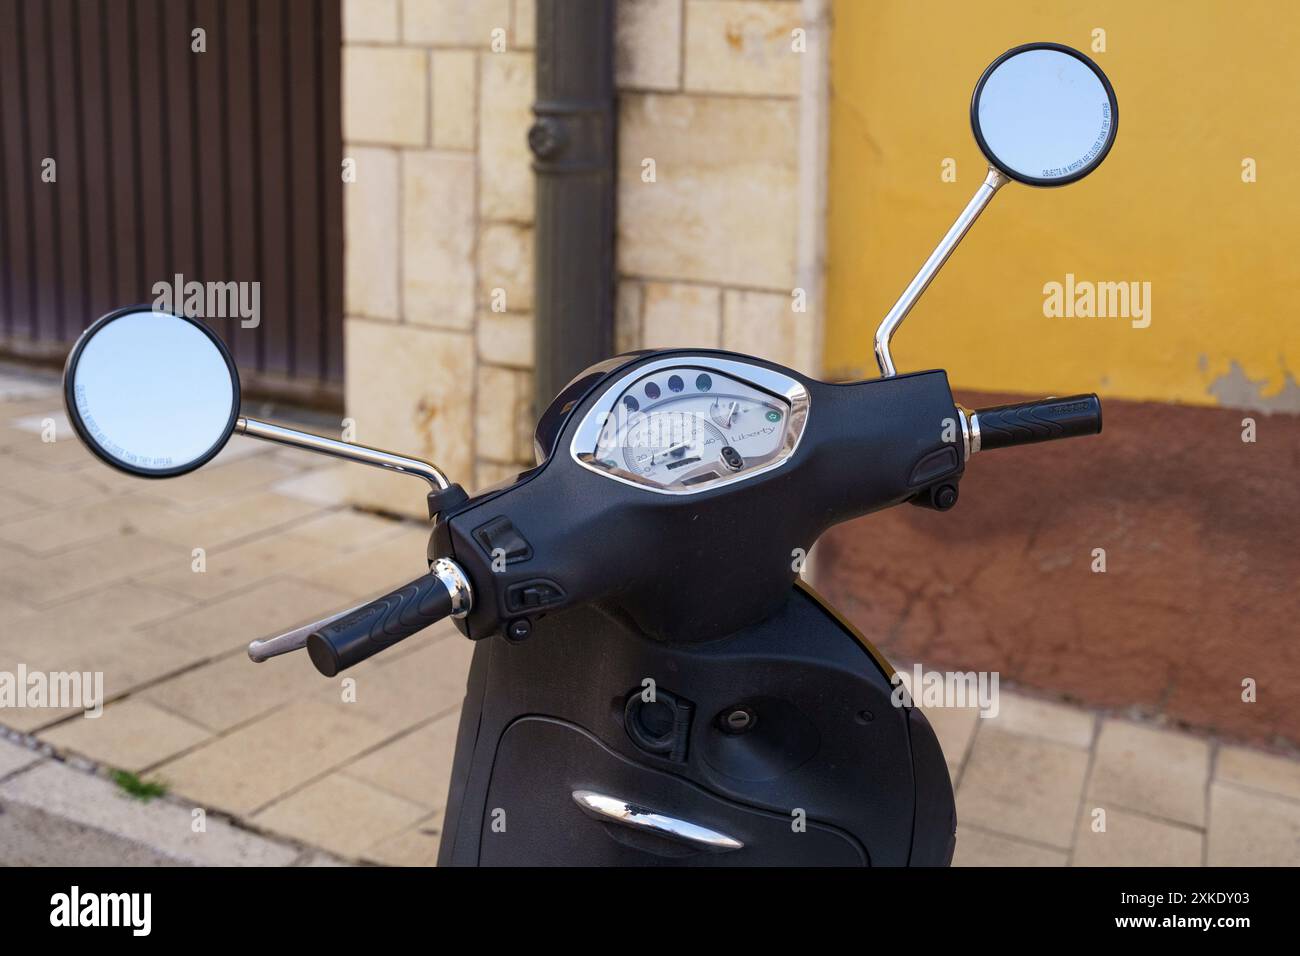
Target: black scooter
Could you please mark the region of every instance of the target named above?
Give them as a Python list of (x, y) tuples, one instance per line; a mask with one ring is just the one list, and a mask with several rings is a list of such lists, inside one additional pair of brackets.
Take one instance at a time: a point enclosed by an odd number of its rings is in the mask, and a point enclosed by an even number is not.
[(993, 194), (1009, 181), (1052, 187), (1077, 180), (1099, 165), (1115, 139), (1115, 93), (1097, 65), (1076, 50), (1041, 42), (1013, 49), (994, 61), (976, 85), (970, 113), (975, 136), (991, 164), (987, 179), (876, 331), (880, 379), (846, 384), (821, 383), (762, 359), (715, 350), (648, 350), (614, 357), (581, 373), (558, 395), (536, 425), (536, 467), (471, 497), (429, 463), (240, 417), (238, 379), (229, 352), (198, 321), (140, 308), (121, 309), (95, 322), (72, 349), (65, 375), (66, 404), (77, 432), (95, 454), (118, 469), (151, 478), (183, 474), (209, 461), (234, 432), (412, 474), (430, 482), (429, 573), (381, 598), (249, 647), (255, 662), (302, 647), (322, 674), (332, 676), (445, 617), (476, 643), (461, 719), (439, 863), (455, 865), (947, 865), (956, 845), (953, 793), (940, 747), (924, 715), (895, 696), (895, 674), (876, 648), (799, 578), (804, 557), (826, 528), (905, 501), (944, 512), (954, 506), (967, 461), (982, 450), (1100, 432), (1099, 400), (1092, 394), (970, 411), (956, 405), (943, 370), (897, 374), (888, 348), (893, 333)]

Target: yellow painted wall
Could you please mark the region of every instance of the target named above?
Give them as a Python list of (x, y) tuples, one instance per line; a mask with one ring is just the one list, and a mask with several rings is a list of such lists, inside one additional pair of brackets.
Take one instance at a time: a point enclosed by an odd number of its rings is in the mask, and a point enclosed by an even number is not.
[[(1107, 160), (1085, 180), (1052, 190), (1009, 184), (996, 197), (894, 338), (893, 354), (900, 371), (947, 367), (956, 386), (1042, 395), (1095, 390), (1104, 395), (1203, 404), (1249, 404), (1300, 409), (1300, 186), (1300, 3), (1292, 0), (941, 0), (835, 0), (833, 25), (828, 301), (825, 368), (844, 377), (876, 374), (871, 344), (875, 326), (985, 176), (986, 166), (969, 130), (969, 101), (974, 84), (987, 64), (1011, 45), (1038, 40), (1063, 42), (1088, 52), (1113, 81), (1120, 109), (1117, 141)], [(1067, 272), (1079, 280), (1151, 282), (1151, 326), (1137, 330), (1123, 318), (1047, 318), (1043, 312), (1045, 283), (1064, 282)], [(1242, 183), (1242, 160), (1257, 160), (1257, 182)], [(943, 159), (956, 159), (957, 182), (941, 181)], [(1106, 30), (1106, 52), (1092, 51), (1092, 29)]]

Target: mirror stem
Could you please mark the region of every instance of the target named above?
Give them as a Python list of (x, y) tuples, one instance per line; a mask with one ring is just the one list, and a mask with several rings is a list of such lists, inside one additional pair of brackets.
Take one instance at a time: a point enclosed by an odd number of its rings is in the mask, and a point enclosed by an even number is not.
[(877, 328), (875, 335), (875, 353), (882, 377), (893, 377), (896, 373), (889, 346), (893, 335), (967, 232), (998, 190), (1011, 180), (996, 169), (990, 166), (987, 176), (965, 208)]
[(431, 463), (360, 445), (335, 440), (253, 419), (241, 417), (236, 421), (235, 433), (344, 459), (421, 477), (437, 490), (446, 490), (451, 484), (444, 473)]

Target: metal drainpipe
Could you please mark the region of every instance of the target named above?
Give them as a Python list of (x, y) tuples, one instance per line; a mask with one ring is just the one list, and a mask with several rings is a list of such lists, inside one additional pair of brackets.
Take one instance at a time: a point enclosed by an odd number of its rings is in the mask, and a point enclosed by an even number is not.
[(615, 126), (616, 108), (613, 72), (614, 42), (614, 0), (537, 0), (536, 101), (533, 108), (536, 119), (528, 134), (535, 175), (535, 413), (539, 414), (571, 378), (588, 366), (609, 357), (614, 349)]

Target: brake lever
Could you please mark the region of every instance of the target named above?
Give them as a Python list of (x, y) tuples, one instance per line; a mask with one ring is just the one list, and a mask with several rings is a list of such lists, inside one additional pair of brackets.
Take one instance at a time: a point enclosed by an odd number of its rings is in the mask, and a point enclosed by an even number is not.
[(299, 627), (272, 638), (255, 640), (248, 645), (247, 654), (254, 663), (261, 663), (271, 658), (304, 648), (311, 633), (371, 603), (366, 601), (338, 612), (322, 619)]

